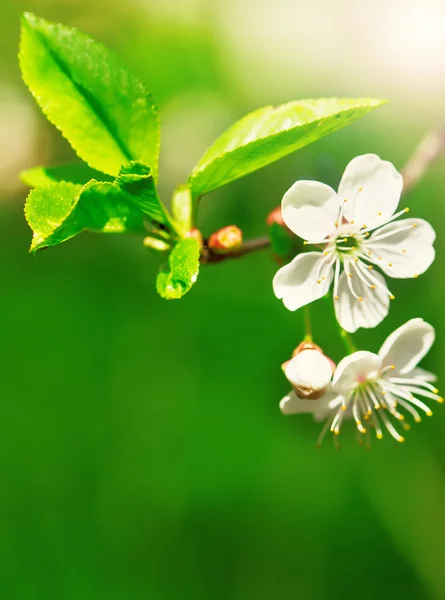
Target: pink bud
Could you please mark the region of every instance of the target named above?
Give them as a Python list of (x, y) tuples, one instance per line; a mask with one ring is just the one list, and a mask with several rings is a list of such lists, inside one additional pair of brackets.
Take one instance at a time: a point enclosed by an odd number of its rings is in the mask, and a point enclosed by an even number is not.
[(269, 214), (266, 221), (268, 226), (271, 226), (274, 222), (282, 227), (288, 228), (287, 227), (284, 222), (282, 215), (281, 207), (279, 206), (278, 206), (272, 210)]
[(242, 232), (236, 225), (231, 225), (222, 228), (211, 234), (208, 241), (208, 248), (216, 254), (222, 254), (220, 255), (228, 254), (239, 249), (242, 244)]

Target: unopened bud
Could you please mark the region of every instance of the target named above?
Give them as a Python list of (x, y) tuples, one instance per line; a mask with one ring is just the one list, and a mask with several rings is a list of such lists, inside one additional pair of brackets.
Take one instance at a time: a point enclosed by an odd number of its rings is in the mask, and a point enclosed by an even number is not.
[(332, 360), (324, 355), (317, 345), (307, 342), (303, 343), (310, 347), (302, 348), (295, 354), (292, 359), (286, 362), (282, 367), (286, 377), (292, 385), (295, 392), (300, 398), (311, 399), (318, 399), (324, 395), (331, 380), (335, 366)]
[(203, 238), (202, 234), (200, 230), (196, 228), (193, 228), (187, 232), (186, 235), (187, 238), (192, 238), (196, 239), (199, 243), (199, 244), (202, 249), (203, 243)]
[(282, 214), (281, 208), (282, 207), (278, 206), (272, 210), (269, 214), (266, 221), (268, 226), (272, 226), (272, 224), (276, 223), (282, 227), (287, 228), (286, 224), (284, 222)]
[(236, 225), (231, 225), (222, 228), (211, 234), (208, 241), (208, 248), (216, 254), (228, 254), (239, 249), (242, 244), (242, 232)]
[(170, 249), (171, 247), (168, 243), (153, 237), (149, 236), (148, 236), (144, 238), (144, 246), (153, 250), (157, 252), (164, 252)]

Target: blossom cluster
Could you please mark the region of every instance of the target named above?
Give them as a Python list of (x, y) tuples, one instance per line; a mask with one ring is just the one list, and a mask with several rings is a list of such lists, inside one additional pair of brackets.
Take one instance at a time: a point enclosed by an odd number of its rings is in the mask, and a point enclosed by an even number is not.
[[(332, 286), (335, 314), (343, 335), (349, 335), (361, 328), (374, 328), (387, 316), (394, 296), (388, 287), (384, 276), (395, 278), (416, 278), (427, 270), (434, 260), (435, 231), (427, 221), (416, 218), (398, 219), (408, 212), (407, 208), (397, 211), (403, 187), (403, 178), (390, 162), (382, 160), (374, 153), (353, 158), (346, 168), (337, 192), (327, 185), (314, 181), (297, 181), (284, 196), (281, 208), (282, 219), (289, 230), (303, 240), (304, 245), (313, 245), (317, 250), (298, 254), (290, 263), (280, 268), (273, 280), (274, 293), (290, 311), (294, 311), (326, 295)], [(405, 440), (399, 429), (410, 429), (405, 417), (409, 415), (416, 422), (421, 421), (421, 414), (433, 414), (424, 399), (443, 402), (434, 384), (435, 376), (417, 366), (434, 342), (434, 328), (419, 317), (402, 325), (388, 337), (377, 354), (366, 351), (355, 351), (341, 360), (337, 367), (312, 341), (306, 341), (296, 349), (292, 358), (283, 365), (283, 370), (293, 389), (279, 404), (283, 414), (311, 413), (315, 419), (326, 421), (320, 437), (320, 443), (328, 429), (338, 436), (344, 419), (354, 420), (360, 438), (373, 429), (378, 439), (383, 438), (383, 430), (387, 430), (397, 441)]]

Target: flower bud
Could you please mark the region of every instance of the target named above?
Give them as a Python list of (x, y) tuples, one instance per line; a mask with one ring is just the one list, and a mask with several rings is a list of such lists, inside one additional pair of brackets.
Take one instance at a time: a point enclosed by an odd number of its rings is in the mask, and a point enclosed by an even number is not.
[(242, 244), (242, 232), (236, 225), (231, 225), (222, 228), (211, 234), (208, 241), (208, 248), (216, 254), (222, 254), (220, 255), (228, 254), (239, 249)]
[(331, 380), (335, 365), (332, 360), (324, 355), (319, 347), (314, 344), (307, 342), (303, 342), (294, 353), (293, 358), (285, 363), (282, 367), (286, 377), (292, 385), (295, 392), (300, 398), (311, 399), (318, 399), (324, 395)]
[(148, 236), (144, 238), (144, 246), (148, 248), (157, 252), (164, 252), (170, 249), (172, 247), (166, 242), (150, 236)]
[(202, 234), (200, 230), (196, 228), (192, 228), (184, 235), (188, 238), (193, 238), (195, 239), (199, 242), (201, 249), (203, 245), (203, 238)]
[(282, 215), (281, 207), (279, 206), (278, 206), (272, 210), (269, 214), (266, 221), (268, 226), (273, 226), (271, 225), (275, 223), (278, 225), (282, 227), (287, 228), (286, 224), (284, 222)]

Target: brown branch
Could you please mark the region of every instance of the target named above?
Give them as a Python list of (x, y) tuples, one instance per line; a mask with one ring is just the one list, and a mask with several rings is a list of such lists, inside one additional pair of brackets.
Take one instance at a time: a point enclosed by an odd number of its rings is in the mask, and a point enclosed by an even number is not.
[(429, 168), (441, 154), (445, 152), (445, 123), (430, 131), (420, 142), (402, 170), (402, 174), (404, 182), (403, 193), (408, 193), (420, 180)]
[(206, 263), (214, 263), (229, 259), (234, 259), (239, 258), (247, 254), (270, 247), (271, 243), (269, 237), (260, 237), (244, 242), (240, 248), (228, 254), (217, 254), (208, 248), (204, 248), (202, 253), (201, 262)]

